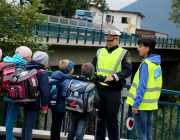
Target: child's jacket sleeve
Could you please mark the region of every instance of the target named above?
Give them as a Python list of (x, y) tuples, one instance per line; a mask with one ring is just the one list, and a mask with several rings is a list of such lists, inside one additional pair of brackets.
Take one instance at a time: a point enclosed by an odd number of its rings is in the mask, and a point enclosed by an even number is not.
[(41, 102), (41, 106), (42, 110), (47, 110), (48, 109), (49, 97), (49, 82), (47, 72), (42, 72), (41, 75), (38, 80), (39, 84), (40, 94)]

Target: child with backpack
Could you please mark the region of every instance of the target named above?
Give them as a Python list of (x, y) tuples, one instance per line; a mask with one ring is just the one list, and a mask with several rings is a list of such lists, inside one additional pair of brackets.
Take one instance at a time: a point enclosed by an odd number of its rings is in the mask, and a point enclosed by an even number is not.
[(22, 131), (22, 140), (32, 140), (32, 130), (35, 123), (37, 119), (40, 108), (41, 109), (43, 114), (46, 114), (48, 109), (49, 97), (49, 84), (48, 75), (46, 71), (45, 70), (46, 67), (48, 67), (49, 55), (48, 57), (47, 53), (40, 51), (36, 51), (33, 56), (31, 61), (30, 62), (26, 64), (26, 69), (30, 70), (34, 69), (41, 70), (43, 71), (41, 72), (36, 75), (38, 83), (38, 88), (39, 92), (37, 97), (36, 98), (35, 102), (31, 102), (25, 103), (23, 104), (24, 108), (24, 115)]
[[(94, 70), (94, 66), (90, 63), (84, 63), (81, 68), (81, 74), (83, 74), (79, 77), (77, 77), (77, 81), (70, 80), (72, 81), (70, 85), (69, 86), (71, 89), (69, 96), (70, 97), (66, 99), (66, 110), (70, 110), (68, 111), (71, 112), (70, 125), (68, 133), (68, 137), (67, 140), (74, 140), (75, 136), (76, 138), (76, 140), (83, 140), (84, 135), (85, 133), (89, 115), (93, 110), (94, 106), (96, 109), (98, 101), (98, 96), (96, 92), (95, 86), (93, 82)], [(85, 96), (83, 97), (86, 101), (86, 104), (84, 100), (84, 102), (82, 104), (82, 96)], [(83, 89), (85, 93), (82, 94), (81, 89), (82, 88)], [(72, 102), (71, 103), (69, 102), (72, 98)], [(85, 94), (88, 94), (86, 97)], [(74, 99), (77, 97), (77, 100)], [(72, 90), (73, 88), (74, 90), (74, 91)], [(90, 105), (94, 104), (93, 105), (93, 106)], [(78, 91), (79, 89), (79, 93)], [(95, 105), (96, 103), (96, 107)]]
[(51, 112), (52, 110), (52, 118), (51, 135), (51, 140), (60, 140), (60, 133), (63, 117), (64, 119), (65, 111), (65, 102), (66, 94), (70, 80), (68, 75), (69, 75), (73, 74), (74, 70), (74, 63), (72, 61), (68, 60), (64, 59), (66, 60), (60, 60), (59, 65), (59, 69), (61, 70), (58, 70), (52, 73), (51, 77), (59, 81), (59, 85), (57, 85), (57, 95), (56, 104), (52, 107)]
[[(4, 96), (4, 100), (7, 101), (8, 105), (7, 110), (6, 123), (5, 121), (6, 131), (6, 140), (16, 140), (13, 135), (13, 130), (14, 124), (16, 120), (19, 113), (21, 107), (21, 103), (19, 102), (12, 102), (11, 99), (6, 96)], [(19, 46), (21, 47), (16, 48), (15, 53), (12, 58), (8, 56), (4, 57), (3, 62), (7, 62), (16, 64), (18, 66), (24, 66), (30, 61), (31, 61), (32, 52), (28, 47), (24, 46)]]

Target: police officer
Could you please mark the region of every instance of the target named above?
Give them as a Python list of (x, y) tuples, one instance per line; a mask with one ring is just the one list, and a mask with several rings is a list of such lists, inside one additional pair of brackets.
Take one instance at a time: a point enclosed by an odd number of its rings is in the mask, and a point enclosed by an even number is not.
[(100, 120), (98, 123), (96, 136), (96, 140), (105, 140), (105, 121), (107, 121), (107, 127), (109, 140), (119, 140), (120, 138), (120, 113), (122, 101), (121, 98), (121, 92), (123, 85), (123, 81), (128, 77), (131, 75), (132, 69), (131, 61), (130, 56), (128, 51), (120, 47), (118, 43), (119, 39), (120, 32), (115, 30), (107, 29), (103, 32), (105, 33), (106, 47), (98, 49), (97, 53), (92, 62), (95, 68), (97, 80), (96, 84), (97, 86), (97, 92), (99, 96), (100, 100), (98, 107), (98, 116)]

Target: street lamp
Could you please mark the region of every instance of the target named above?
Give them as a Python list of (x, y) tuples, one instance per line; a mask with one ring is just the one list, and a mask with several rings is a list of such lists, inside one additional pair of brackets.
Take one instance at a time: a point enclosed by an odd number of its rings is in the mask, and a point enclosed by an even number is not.
[(66, 8), (67, 0), (65, 0), (64, 7), (64, 16), (66, 19)]
[(105, 4), (106, 0), (103, 1), (102, 10), (102, 20), (100, 34), (100, 43), (98, 44), (101, 44), (102, 34), (103, 25), (104, 13)]

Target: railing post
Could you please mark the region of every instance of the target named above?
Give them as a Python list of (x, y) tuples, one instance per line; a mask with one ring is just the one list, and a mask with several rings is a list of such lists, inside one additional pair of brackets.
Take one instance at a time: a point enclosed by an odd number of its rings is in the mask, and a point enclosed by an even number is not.
[(50, 23), (48, 23), (48, 26), (47, 29), (48, 27), (47, 32), (46, 42), (50, 41), (49, 40), (50, 27)]
[(126, 44), (126, 34), (125, 32), (124, 37), (125, 37), (124, 42), (124, 47)]
[(68, 30), (67, 35), (68, 33), (67, 38), (67, 43), (69, 43), (70, 30), (70, 26), (68, 26)]
[(95, 33), (95, 29), (93, 29), (93, 35), (92, 42), (92, 46), (94, 43)]
[(58, 30), (57, 43), (58, 43), (60, 39), (60, 33), (61, 29), (60, 25), (61, 27), (60, 23), (58, 26)]
[(84, 44), (86, 44), (87, 38), (87, 29), (86, 27), (85, 34)]
[(35, 30), (36, 34), (35, 39), (35, 43), (37, 40), (39, 28), (39, 25), (35, 25)]
[[(127, 139), (134, 139), (134, 128), (131, 130), (127, 130)], [(132, 106), (129, 105), (128, 112), (128, 117), (133, 117), (132, 110)]]
[(77, 31), (76, 38), (76, 45), (78, 42), (79, 31), (79, 27), (77, 27)]

